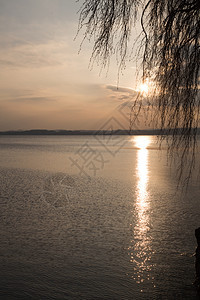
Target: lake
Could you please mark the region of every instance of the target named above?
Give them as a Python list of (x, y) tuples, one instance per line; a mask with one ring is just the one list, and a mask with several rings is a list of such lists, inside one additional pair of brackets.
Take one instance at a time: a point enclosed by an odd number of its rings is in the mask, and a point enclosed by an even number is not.
[[(196, 299), (196, 292), (192, 284), (195, 278), (194, 255), (196, 244), (194, 231), (200, 224), (200, 184), (196, 176), (190, 180), (187, 192), (177, 188), (177, 164), (167, 160), (167, 146), (165, 142), (160, 146), (155, 136), (0, 136), (0, 197), (1, 201), (0, 222), (1, 227), (0, 259), (1, 269), (0, 273), (1, 285), (0, 295), (2, 299), (83, 299), (87, 300), (102, 299), (116, 300), (163, 299)], [(199, 152), (195, 161), (200, 162)]]

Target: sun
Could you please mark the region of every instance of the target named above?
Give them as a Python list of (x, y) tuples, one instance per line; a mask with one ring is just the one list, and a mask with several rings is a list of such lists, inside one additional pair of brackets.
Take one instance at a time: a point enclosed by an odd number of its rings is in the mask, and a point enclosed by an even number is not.
[(150, 144), (150, 140), (148, 136), (136, 136), (133, 141), (135, 142), (135, 146), (138, 148), (140, 149), (138, 150), (146, 150), (149, 144)]
[(149, 90), (148, 84), (147, 83), (143, 83), (139, 86), (139, 90), (142, 94), (147, 95)]

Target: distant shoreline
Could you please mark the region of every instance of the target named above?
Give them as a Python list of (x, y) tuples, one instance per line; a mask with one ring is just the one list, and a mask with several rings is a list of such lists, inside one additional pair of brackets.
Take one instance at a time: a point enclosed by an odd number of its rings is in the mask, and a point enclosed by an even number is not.
[(120, 130), (122, 129), (114, 130), (38, 130), (32, 129), (34, 130), (28, 130), (8, 131), (0, 131), (0, 135), (160, 135), (165, 133), (161, 132), (161, 130), (131, 130), (133, 131), (127, 130)]
[[(2, 131), (0, 131), (0, 135), (59, 135), (65, 136), (72, 135), (170, 135), (170, 131), (157, 129), (157, 130), (128, 130), (123, 130), (119, 129), (115, 130), (56, 130), (36, 129), (32, 129), (32, 130)], [(200, 134), (200, 129), (198, 129), (196, 134)], [(177, 134), (178, 136), (178, 132), (177, 130)]]

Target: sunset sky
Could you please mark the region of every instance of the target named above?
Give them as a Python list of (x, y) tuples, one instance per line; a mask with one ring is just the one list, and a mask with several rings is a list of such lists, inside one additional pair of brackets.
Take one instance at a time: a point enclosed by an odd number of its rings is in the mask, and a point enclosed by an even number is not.
[(124, 76), (120, 76), (119, 89), (116, 89), (117, 81), (117, 67), (115, 62), (111, 63), (108, 73), (104, 70), (100, 76), (100, 67), (94, 66), (92, 70), (88, 68), (92, 45), (87, 42), (82, 46), (82, 51), (78, 54), (79, 47), (83, 36), (83, 31), (74, 42), (78, 26), (78, 11), (81, 3), (73, 0), (0, 0), (0, 70), (1, 74), (0, 87), (0, 130), (37, 129), (97, 129), (124, 103), (134, 98), (135, 94), (135, 66), (133, 62), (128, 63)]

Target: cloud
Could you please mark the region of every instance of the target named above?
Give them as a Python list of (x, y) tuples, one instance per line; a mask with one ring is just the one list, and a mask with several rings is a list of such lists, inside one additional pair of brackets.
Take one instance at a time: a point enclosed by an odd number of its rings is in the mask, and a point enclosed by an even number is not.
[(25, 44), (17, 45), (14, 47), (9, 48), (1, 49), (0, 53), (1, 57), (0, 63), (1, 67), (8, 68), (33, 68), (50, 67), (54, 66), (61, 65), (67, 60), (64, 54), (66, 50), (66, 45), (57, 44), (56, 42), (50, 42), (46, 44), (40, 44), (34, 45)]
[(8, 101), (12, 102), (16, 102), (31, 103), (46, 102), (52, 101), (56, 101), (57, 100), (52, 98), (46, 97), (28, 97), (22, 98), (18, 97), (20, 98), (15, 98)]
[(7, 68), (14, 67), (16, 66), (15, 62), (14, 62), (10, 60), (4, 60), (0, 59), (0, 66), (3, 67)]
[(75, 5), (63, 0), (36, 0), (32, 1), (22, 0), (9, 0), (2, 0), (0, 6), (0, 55), (1, 59), (0, 62), (1, 68), (7, 69), (20, 68), (35, 68), (59, 66), (72, 61), (71, 56), (78, 53), (78, 45), (76, 51), (73, 43), (73, 39), (76, 33), (75, 26), (71, 19), (75, 18)]
[(12, 107), (18, 104), (35, 104), (51, 102), (51, 103), (57, 101), (57, 97), (54, 96), (50, 96), (43, 91), (39, 90), (23, 89), (2, 89), (4, 88), (0, 89), (0, 103), (1, 103), (5, 105), (12, 105)]
[(112, 90), (113, 92), (120, 93), (129, 93), (127, 94), (134, 96), (132, 95), (136, 96), (137, 94), (137, 93), (134, 89), (127, 87), (119, 87), (112, 85), (106, 85), (106, 89)]
[(1, 0), (1, 4), (0, 17), (5, 16), (9, 21), (12, 20), (16, 23), (24, 25), (25, 24), (29, 24), (42, 22), (50, 20), (54, 22), (57, 20), (65, 21), (66, 20), (72, 20), (76, 17), (78, 20), (78, 16), (75, 15), (80, 5), (79, 3), (74, 3), (74, 1), (58, 0), (36, 0), (32, 1), (22, 0)]
[(34, 91), (30, 89), (24, 89), (8, 88), (10, 89), (6, 88), (0, 88), (0, 97), (5, 99), (6, 98), (20, 97), (25, 97), (23, 96), (29, 97), (34, 95)]
[(109, 98), (111, 99), (115, 99), (115, 101), (119, 101), (120, 102), (119, 107), (125, 102), (127, 107), (127, 103), (131, 103), (132, 106), (138, 94), (134, 89), (127, 87), (119, 86), (119, 87), (112, 85), (106, 85), (105, 88), (107, 91), (111, 91), (110, 92)]

